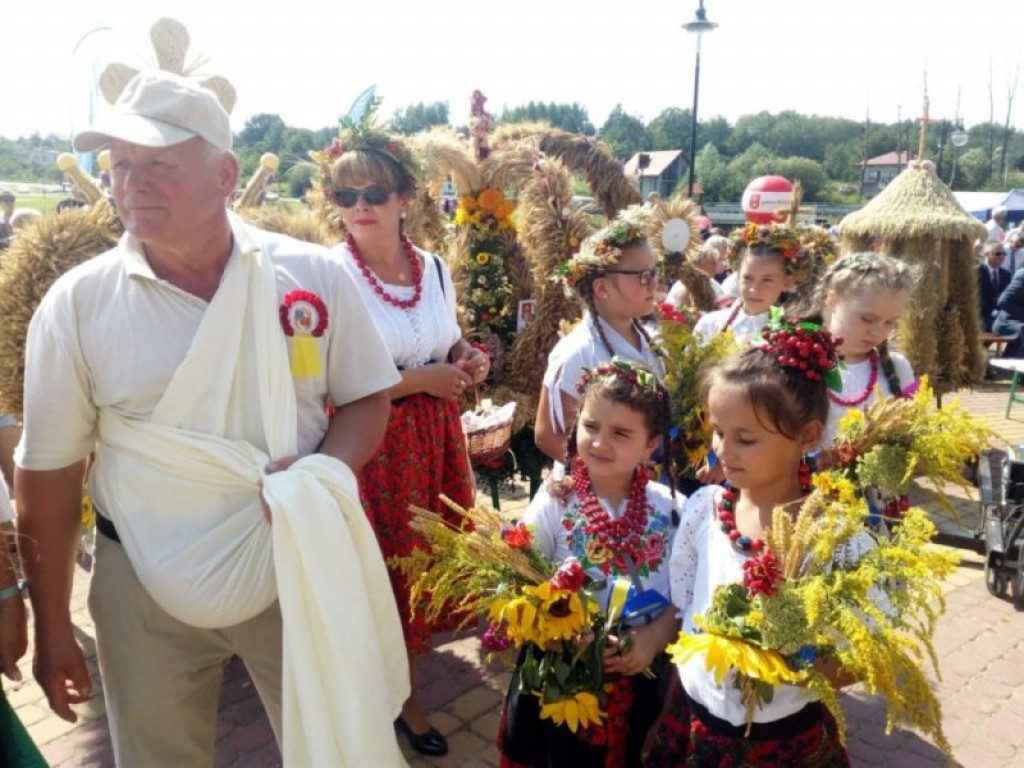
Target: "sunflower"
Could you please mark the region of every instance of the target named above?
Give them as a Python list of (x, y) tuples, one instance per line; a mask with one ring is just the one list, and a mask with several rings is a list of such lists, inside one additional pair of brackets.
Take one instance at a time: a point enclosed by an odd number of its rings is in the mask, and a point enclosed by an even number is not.
[(547, 641), (558, 640), (569, 640), (578, 635), (587, 627), (587, 615), (597, 611), (597, 604), (588, 598), (586, 606), (581, 602), (579, 591), (557, 589), (549, 580), (535, 587), (524, 587), (523, 592), (541, 600), (537, 608), (538, 622)]
[(762, 649), (738, 639), (706, 633), (691, 635), (681, 633), (677, 642), (666, 649), (675, 665), (681, 666), (694, 656), (704, 653), (706, 670), (713, 672), (717, 684), (721, 684), (728, 672), (732, 669), (745, 676), (774, 686), (801, 681), (805, 675), (789, 668), (781, 655), (774, 651)]
[(482, 252), (477, 253), (475, 259), (478, 265), (483, 266), (487, 265), (491, 259), (491, 255), (489, 253), (481, 251)]
[(540, 714), (541, 719), (550, 719), (557, 725), (566, 724), (574, 734), (581, 727), (585, 729), (592, 725), (601, 725), (604, 714), (601, 710), (597, 698), (592, 692), (580, 691), (569, 697), (562, 698), (550, 703), (542, 703)]

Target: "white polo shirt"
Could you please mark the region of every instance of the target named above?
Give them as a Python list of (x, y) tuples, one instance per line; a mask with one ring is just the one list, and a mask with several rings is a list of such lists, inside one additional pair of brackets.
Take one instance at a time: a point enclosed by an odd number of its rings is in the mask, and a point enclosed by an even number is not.
[[(59, 278), (43, 299), (30, 324), (26, 354), (24, 430), (15, 458), (20, 467), (31, 470), (55, 470), (84, 459), (96, 446), (98, 412), (108, 408), (132, 418), (148, 419), (189, 349), (208, 303), (153, 275), (140, 242), (126, 233), (115, 248), (78, 266)], [(340, 406), (392, 386), (401, 379), (348, 274), (322, 247), (253, 228), (229, 213), (232, 229), (237, 233), (232, 259), (240, 258), (239, 240), (254, 242), (270, 257), (275, 268), (279, 303), (293, 290), (311, 291), (323, 301), (328, 311), (328, 326), (316, 342), (323, 367), (319, 376), (295, 380), (298, 421), (298, 449), (301, 456), (315, 451), (326, 431), (328, 400)], [(245, 440), (266, 451), (259, 418), (246, 418), (244, 423), (224, 423), (217, 432), (224, 438)], [(251, 380), (240, 387), (253, 401), (250, 411), (259, 412), (255, 371)]]

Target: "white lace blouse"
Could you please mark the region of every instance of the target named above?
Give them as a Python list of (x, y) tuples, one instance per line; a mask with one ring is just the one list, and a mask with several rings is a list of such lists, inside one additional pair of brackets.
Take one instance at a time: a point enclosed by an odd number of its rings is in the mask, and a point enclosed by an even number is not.
[[(422, 293), (420, 301), (410, 309), (395, 307), (380, 297), (362, 273), (345, 244), (341, 243), (331, 250), (331, 254), (340, 259), (356, 285), (367, 309), (393, 358), (395, 365), (402, 369), (418, 368), (432, 362), (444, 361), (453, 345), (462, 337), (456, 318), (456, 301), (455, 290), (447, 267), (439, 257), (416, 248), (423, 264)], [(385, 290), (396, 299), (408, 301), (414, 294), (414, 287), (388, 284), (381, 282)]]
[(757, 315), (747, 315), (741, 306), (737, 312), (735, 302), (732, 306), (704, 314), (696, 323), (694, 331), (702, 340), (706, 344), (715, 336), (724, 330), (727, 322), (736, 310), (733, 321), (728, 328), (738, 342), (743, 343), (760, 341), (760, 332), (767, 322), (769, 315), (767, 311)]
[[(846, 400), (858, 399), (864, 393), (870, 382), (871, 361), (867, 359), (856, 363), (847, 363), (841, 371), (842, 391), (837, 395)], [(830, 445), (838, 433), (840, 421), (850, 409), (856, 408), (865, 412), (876, 400), (878, 396), (877, 391), (873, 391), (864, 402), (856, 406), (847, 406), (834, 403), (830, 396), (828, 417), (822, 446)], [(903, 355), (889, 351), (900, 385), (905, 389), (913, 383), (914, 375), (911, 365)], [(893, 393), (879, 363), (877, 383), (884, 397), (899, 396), (899, 392)]]

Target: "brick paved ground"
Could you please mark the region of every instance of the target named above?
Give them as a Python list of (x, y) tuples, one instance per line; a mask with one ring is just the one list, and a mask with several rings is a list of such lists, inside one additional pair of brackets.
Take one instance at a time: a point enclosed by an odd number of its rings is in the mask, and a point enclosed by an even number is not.
[[(1016, 613), (1008, 601), (991, 597), (985, 589), (980, 557), (964, 548), (965, 561), (947, 585), (948, 611), (939, 624), (935, 647), (942, 663), (943, 679), (935, 688), (944, 708), (946, 732), (954, 748), (958, 764), (970, 768), (1024, 767), (1024, 613)], [(493, 743), (501, 700), (508, 682), (508, 673), (499, 666), (488, 666), (481, 662), (478, 642), (474, 636), (444, 637), (420, 665), (419, 694), (436, 727), (448, 737), (451, 751), (444, 759), (428, 760), (416, 757), (402, 744), (411, 766), (445, 768), (498, 765)], [(113, 765), (99, 680), (96, 671), (92, 624), (85, 607), (88, 573), (78, 571), (73, 598), (73, 618), (93, 672), (97, 693), (89, 704), (77, 709), (82, 717), (77, 725), (66, 724), (50, 713), (35, 682), (6, 683), (10, 701), (54, 768), (107, 768)], [(216, 766), (279, 767), (279, 754), (255, 691), (240, 663), (228, 665), (221, 701)], [(881, 701), (855, 690), (843, 697), (848, 720), (850, 752), (855, 765), (912, 767), (942, 765), (942, 757), (936, 748), (915, 733), (898, 729), (886, 737)], [(990, 423), (1011, 444), (1024, 444), (1024, 405), (1016, 406), (1009, 420), (1004, 418), (1008, 385), (1005, 381), (984, 383), (977, 391), (960, 396), (964, 406)], [(975, 504), (961, 502), (959, 521), (943, 516), (942, 530), (959, 537), (974, 524)], [(522, 490), (503, 496), (504, 509), (512, 513), (526, 502)], [(21, 664), (27, 676), (27, 660)]]

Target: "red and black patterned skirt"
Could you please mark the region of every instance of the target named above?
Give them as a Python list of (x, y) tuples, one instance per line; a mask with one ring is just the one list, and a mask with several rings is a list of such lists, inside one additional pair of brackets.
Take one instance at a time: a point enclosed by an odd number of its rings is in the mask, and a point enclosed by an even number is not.
[[(710, 714), (702, 705), (687, 698), (680, 687), (670, 701), (669, 709), (658, 730), (645, 768), (697, 767), (704, 768), (781, 768), (785, 767), (816, 768), (850, 768), (849, 756), (840, 741), (835, 720), (827, 708), (815, 701), (793, 715), (771, 723), (754, 723), (748, 736), (746, 726), (735, 726)], [(681, 724), (688, 721), (689, 729), (683, 742)]]
[[(387, 432), (377, 453), (357, 475), (363, 507), (375, 531), (384, 558), (409, 555), (415, 547), (426, 548), (426, 543), (410, 526), (410, 504), (446, 515), (456, 525), (459, 519), (437, 497), (443, 493), (464, 508), (472, 505), (474, 498), (473, 482), (458, 402), (434, 398), (424, 393), (418, 393), (392, 402)], [(422, 654), (430, 650), (432, 634), (454, 628), (454, 624), (427, 624), (420, 609), (411, 610), (408, 583), (398, 570), (387, 566), (401, 617), (407, 647), (411, 653)]]

